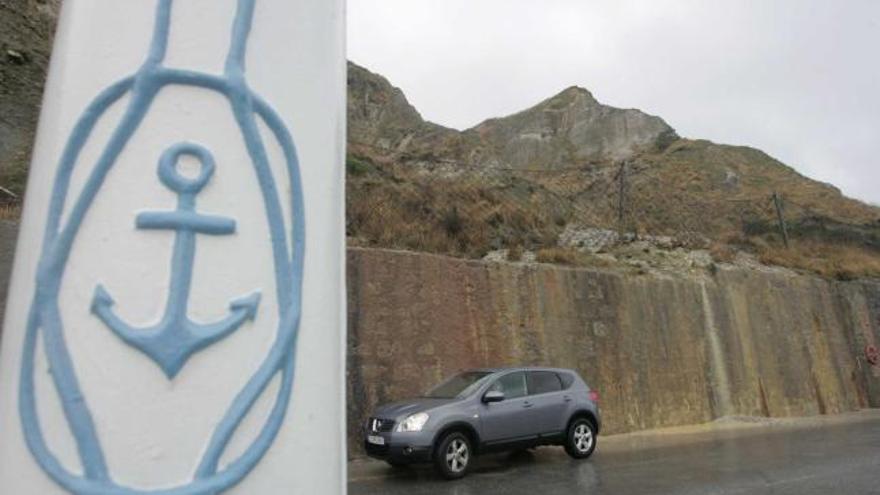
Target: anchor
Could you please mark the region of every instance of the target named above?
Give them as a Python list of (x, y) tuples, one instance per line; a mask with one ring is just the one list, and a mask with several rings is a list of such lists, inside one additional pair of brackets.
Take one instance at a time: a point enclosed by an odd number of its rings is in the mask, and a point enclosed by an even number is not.
[[(121, 339), (144, 353), (157, 363), (169, 379), (173, 379), (192, 355), (233, 333), (246, 321), (255, 319), (260, 299), (259, 292), (231, 301), (230, 314), (220, 321), (204, 324), (193, 322), (187, 315), (188, 300), (190, 292), (197, 234), (220, 236), (233, 234), (236, 229), (235, 219), (197, 213), (195, 209), (195, 198), (212, 176), (215, 166), (213, 158), (208, 150), (201, 146), (190, 143), (180, 143), (165, 151), (159, 161), (158, 175), (164, 185), (179, 195), (177, 209), (173, 211), (155, 211), (140, 213), (136, 218), (136, 228), (147, 230), (175, 230), (176, 235), (171, 265), (171, 277), (165, 312), (160, 322), (150, 327), (136, 328), (125, 322), (113, 312), (114, 301), (105, 288), (97, 285), (90, 310)], [(201, 169), (197, 178), (190, 179), (180, 174), (174, 166), (182, 155), (193, 156), (201, 162)]]

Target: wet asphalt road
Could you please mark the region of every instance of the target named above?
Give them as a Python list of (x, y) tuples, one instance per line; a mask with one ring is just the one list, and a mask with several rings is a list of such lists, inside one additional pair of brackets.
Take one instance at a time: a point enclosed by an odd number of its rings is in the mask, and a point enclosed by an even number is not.
[(622, 441), (610, 440), (604, 450), (601, 440), (596, 454), (588, 461), (571, 461), (560, 448), (545, 448), (514, 454), (486, 456), (479, 459), (467, 478), (452, 482), (443, 481), (428, 467), (394, 469), (376, 461), (355, 461), (349, 467), (349, 494), (439, 494), (462, 495), (501, 494), (507, 495), (596, 494), (638, 495), (643, 494), (704, 494), (845, 495), (880, 494), (880, 414), (872, 412), (854, 422), (840, 424), (835, 422), (781, 427), (764, 427), (702, 432), (685, 436), (667, 435)]

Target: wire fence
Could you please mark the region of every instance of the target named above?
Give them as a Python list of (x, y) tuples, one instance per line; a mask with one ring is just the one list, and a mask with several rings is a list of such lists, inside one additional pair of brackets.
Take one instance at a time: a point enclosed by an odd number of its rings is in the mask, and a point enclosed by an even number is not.
[(699, 169), (689, 174), (638, 158), (620, 162), (590, 163), (576, 167), (545, 169), (518, 169), (469, 164), (453, 160), (398, 154), (384, 161), (349, 156), (347, 190), (347, 233), (352, 244), (480, 257), (499, 249), (538, 250), (559, 248), (584, 235), (611, 235), (619, 239), (666, 238), (674, 245), (697, 248), (730, 238), (756, 236), (775, 241), (812, 237), (857, 243), (880, 249), (880, 220), (874, 225), (860, 224), (828, 214), (835, 209), (799, 202), (765, 187), (738, 187), (737, 178), (712, 182)]
[(353, 244), (456, 254), (479, 258), (492, 250), (507, 249), (539, 250), (559, 247), (566, 232), (579, 231), (609, 232), (630, 238), (642, 236), (673, 236), (679, 244), (705, 245), (709, 239), (733, 225), (737, 228), (772, 219), (771, 212), (761, 208), (762, 201), (746, 198), (711, 200), (699, 195), (669, 193), (679, 189), (648, 163), (630, 161), (621, 163), (589, 164), (576, 168), (550, 169), (518, 169), (478, 166), (450, 161), (416, 161), (399, 158), (384, 164), (349, 156), (347, 189), (348, 237)]

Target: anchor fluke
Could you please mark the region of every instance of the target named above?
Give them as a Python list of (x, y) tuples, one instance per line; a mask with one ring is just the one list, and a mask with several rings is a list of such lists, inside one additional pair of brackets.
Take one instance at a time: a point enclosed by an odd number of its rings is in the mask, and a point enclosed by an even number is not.
[(166, 311), (165, 317), (158, 324), (140, 328), (132, 327), (115, 314), (112, 308), (115, 303), (107, 290), (99, 284), (95, 289), (90, 310), (115, 334), (124, 341), (150, 357), (162, 370), (169, 379), (174, 378), (193, 354), (221, 340), (241, 327), (246, 321), (255, 319), (262, 295), (258, 292), (229, 302), (230, 313), (220, 321), (205, 324), (192, 321), (181, 311)]
[(258, 291), (252, 294), (235, 300), (230, 303), (230, 310), (235, 313), (235, 312), (244, 311), (245, 319), (253, 321), (255, 319), (258, 307), (261, 299), (261, 295)]
[(91, 307), (92, 313), (96, 314), (103, 308), (114, 306), (115, 302), (106, 290), (102, 285), (98, 285), (95, 290)]
[(95, 289), (90, 309), (92, 313), (99, 317), (111, 330), (128, 343), (133, 344), (137, 337), (135, 329), (131, 327), (121, 320), (111, 309), (115, 304), (114, 300), (106, 289), (102, 285), (98, 285)]

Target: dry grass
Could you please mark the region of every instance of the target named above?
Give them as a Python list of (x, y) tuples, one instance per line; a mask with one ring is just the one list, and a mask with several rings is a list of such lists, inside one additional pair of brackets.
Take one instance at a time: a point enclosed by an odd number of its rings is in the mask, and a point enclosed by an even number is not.
[(729, 262), (735, 259), (737, 250), (754, 253), (763, 264), (779, 266), (840, 280), (850, 280), (859, 278), (880, 277), (880, 252), (868, 246), (832, 238), (822, 239), (793, 238), (789, 248), (785, 248), (779, 235), (749, 236), (734, 232), (724, 236), (710, 247), (710, 252), (716, 262)]
[(533, 249), (554, 244), (565, 223), (556, 220), (539, 198), (527, 196), (512, 202), (507, 195), (509, 184), (499, 185), (474, 180), (470, 177), (427, 176), (411, 168), (377, 164), (367, 162), (357, 173), (349, 173), (347, 184), (347, 234), (357, 245), (396, 248), (478, 258), (493, 250), (507, 248), (520, 249)]
[(9, 204), (7, 205), (0, 205), (0, 220), (11, 221), (18, 221), (21, 216), (21, 204)]
[(745, 222), (760, 222), (776, 227), (775, 213), (769, 202), (773, 191), (782, 193), (787, 221), (793, 224), (804, 218), (823, 218), (857, 226), (875, 223), (880, 219), (880, 209), (843, 196), (830, 186), (805, 178), (789, 167), (759, 151), (744, 147), (716, 145), (708, 142), (682, 139), (663, 152), (643, 155), (637, 162), (630, 177), (631, 214), (634, 222), (647, 232), (660, 233), (667, 231), (694, 231), (717, 240), (727, 231), (741, 230)]
[(610, 265), (608, 261), (591, 254), (579, 251), (571, 248), (556, 247), (541, 249), (536, 253), (536, 261), (541, 263), (558, 264), (571, 266), (592, 267), (606, 267)]
[(861, 247), (849, 245), (830, 244), (815, 242), (796, 242), (789, 248), (773, 245), (758, 247), (758, 257), (763, 264), (776, 265), (811, 272), (824, 277), (842, 280), (852, 280), (861, 278), (880, 277), (880, 254), (875, 251)]
[(730, 263), (734, 261), (736, 257), (737, 250), (733, 247), (731, 245), (720, 242), (713, 242), (709, 248), (709, 253), (714, 261), (720, 263)]
[(577, 251), (565, 248), (546, 248), (539, 250), (536, 254), (536, 261), (543, 263), (558, 264), (571, 265), (575, 266), (579, 265), (579, 257)]
[(508, 255), (507, 257), (508, 261), (518, 261), (522, 260), (524, 252), (521, 246), (513, 246), (508, 249)]

